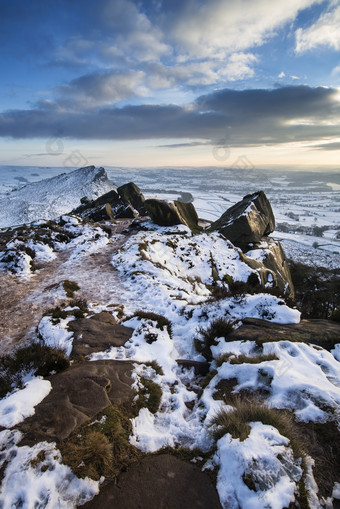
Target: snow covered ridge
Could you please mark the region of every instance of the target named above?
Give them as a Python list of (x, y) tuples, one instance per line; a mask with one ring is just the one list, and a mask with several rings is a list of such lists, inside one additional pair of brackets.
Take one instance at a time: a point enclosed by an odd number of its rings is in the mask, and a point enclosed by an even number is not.
[[(260, 272), (269, 247), (264, 243), (260, 243), (249, 258), (217, 232), (193, 235), (187, 226), (158, 227), (146, 220), (135, 221), (120, 237), (124, 242), (106, 252), (114, 235), (109, 238), (108, 224), (92, 224), (72, 216), (62, 216), (59, 221), (37, 222), (30, 227), (3, 232), (2, 268), (15, 275), (26, 275), (19, 283), (25, 285), (39, 278), (45, 266), (53, 270), (54, 261), (66, 254), (64, 264), (72, 280), (81, 273), (90, 279), (88, 254), (92, 253), (105, 277), (99, 284), (95, 280), (83, 322), (95, 322), (89, 313), (109, 312), (132, 332), (125, 343), (91, 355), (91, 359), (76, 360), (88, 371), (91, 361), (110, 362), (120, 361), (131, 369), (131, 386), (136, 392), (132, 405), (144, 398), (146, 403), (131, 418), (130, 446), (149, 454), (164, 447), (187, 448), (203, 470), (214, 469), (217, 480), (216, 486), (223, 509), (283, 509), (303, 502), (311, 508), (332, 506), (331, 496), (338, 496), (339, 487), (331, 476), (332, 486), (318, 495), (319, 471), (318, 456), (296, 444), (294, 433), (283, 423), (286, 414), (303, 437), (309, 437), (316, 425), (322, 442), (322, 426), (335, 428), (339, 423), (340, 391), (340, 366), (337, 347), (330, 351), (305, 343), (284, 340), (232, 341), (229, 334), (242, 329), (242, 320), (247, 317), (268, 320), (277, 324), (297, 324), (301, 313), (273, 292), (274, 277), (263, 283)], [(21, 434), (16, 428), (39, 413), (39, 399), (48, 393), (54, 380), (28, 379), (25, 387), (10, 394), (0, 402), (0, 422), (6, 429), (0, 433), (0, 468), (4, 466), (0, 495), (0, 507), (74, 508), (91, 499), (98, 492), (102, 478), (76, 477), (81, 459), (70, 469), (54, 444), (40, 440), (31, 447), (20, 445)], [(73, 335), (68, 328), (70, 315), (56, 322), (48, 314), (37, 321), (36, 326), (42, 343), (63, 349), (72, 359)], [(108, 426), (109, 416), (96, 414), (75, 432), (86, 443), (86, 430)], [(118, 286), (114, 299), (99, 299), (100, 286), (109, 287)], [(110, 390), (105, 377), (98, 376), (101, 387)], [(104, 258), (101, 251), (105, 251), (110, 271), (102, 265)], [(146, 388), (156, 387), (159, 401)], [(71, 312), (65, 295), (63, 311)], [(117, 295), (121, 313), (114, 313)], [(248, 406), (252, 410), (244, 415), (241, 409)], [(118, 225), (109, 224), (114, 234)], [(234, 416), (237, 426), (229, 425)], [(269, 411), (260, 413), (263, 405)]]
[(42, 219), (46, 220), (55, 218), (63, 214), (67, 213), (80, 204), (81, 198), (86, 197), (90, 199), (96, 198), (112, 190), (116, 190), (115, 186), (108, 178), (106, 172), (103, 168), (97, 168), (93, 166), (81, 168), (69, 173), (64, 173), (60, 175), (37, 182), (28, 184), (23, 187), (12, 191), (0, 199), (0, 227), (4, 227), (26, 223)]

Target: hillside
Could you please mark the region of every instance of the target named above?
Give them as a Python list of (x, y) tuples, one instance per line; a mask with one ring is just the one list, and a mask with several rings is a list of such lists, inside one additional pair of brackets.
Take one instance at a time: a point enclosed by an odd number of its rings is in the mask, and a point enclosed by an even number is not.
[[(327, 320), (302, 320), (294, 300), (294, 289), (281, 244), (271, 238), (276, 222), (265, 193), (255, 192), (234, 205), (208, 230), (197, 222), (191, 205), (146, 200), (132, 183), (116, 189), (100, 179), (100, 201), (90, 176), (88, 186), (95, 194), (79, 208), (79, 197), (69, 207), (68, 212), (78, 206), (78, 215), (63, 212), (63, 216), (0, 230), (1, 331), (0, 470), (0, 506), (6, 509), (11, 507), (70, 508), (74, 507), (131, 509), (163, 507), (225, 509), (336, 507), (340, 498), (339, 430), (340, 380), (340, 323)], [(64, 196), (64, 204), (71, 203), (73, 196)]]

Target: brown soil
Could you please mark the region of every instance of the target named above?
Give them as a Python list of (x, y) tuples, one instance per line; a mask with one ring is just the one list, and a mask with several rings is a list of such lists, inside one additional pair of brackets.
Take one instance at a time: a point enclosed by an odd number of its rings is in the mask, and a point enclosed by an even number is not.
[[(10, 352), (14, 348), (21, 346), (35, 334), (35, 329), (44, 311), (54, 307), (61, 302), (60, 292), (56, 292), (57, 286), (64, 280), (76, 281), (80, 287), (77, 296), (93, 304), (102, 303), (119, 304), (119, 278), (117, 272), (111, 264), (112, 255), (124, 244), (126, 237), (121, 236), (117, 239), (111, 239), (109, 243), (99, 251), (94, 254), (85, 254), (76, 261), (68, 261), (72, 250), (68, 249), (58, 253), (56, 259), (46, 264), (29, 278), (24, 278), (19, 276), (0, 273), (0, 355)], [(111, 226), (113, 235), (121, 233), (130, 224), (130, 220), (121, 220)], [(110, 280), (110, 285), (106, 284)]]

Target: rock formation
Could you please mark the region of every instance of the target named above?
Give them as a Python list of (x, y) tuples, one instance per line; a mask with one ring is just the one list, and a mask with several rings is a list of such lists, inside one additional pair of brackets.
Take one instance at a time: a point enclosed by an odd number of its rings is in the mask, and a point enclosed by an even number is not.
[(242, 200), (231, 207), (216, 221), (210, 227), (208, 231), (217, 231), (222, 234), (235, 245), (243, 249), (247, 249), (249, 245), (260, 241), (262, 237), (268, 235), (274, 231), (275, 227), (275, 218), (270, 204), (264, 192), (260, 191), (246, 196)]
[(163, 200), (153, 199), (149, 199), (144, 202), (152, 221), (161, 226), (171, 226), (180, 224), (184, 224), (192, 229), (198, 229), (198, 215), (192, 203), (186, 203), (175, 200), (173, 203)]

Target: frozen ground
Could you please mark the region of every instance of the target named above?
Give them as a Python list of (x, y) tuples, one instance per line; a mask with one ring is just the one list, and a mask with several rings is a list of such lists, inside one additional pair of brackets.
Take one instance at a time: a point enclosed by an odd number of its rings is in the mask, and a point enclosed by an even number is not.
[[(154, 414), (144, 407), (132, 422), (131, 444), (146, 452), (156, 451), (165, 446), (199, 448), (208, 455), (203, 468), (217, 470), (217, 491), (223, 508), (262, 509), (282, 509), (295, 499), (300, 482), (305, 482), (310, 508), (332, 507), (331, 499), (321, 500), (313, 477), (312, 458), (303, 459), (293, 451), (291, 440), (275, 427), (257, 420), (251, 423), (248, 437), (243, 441), (227, 433), (217, 440), (211, 433), (216, 427), (212, 422), (218, 411), (234, 412), (233, 407), (223, 400), (214, 398), (219, 382), (233, 380), (235, 393), (243, 390), (264, 394), (265, 403), (272, 408), (289, 410), (300, 423), (340, 421), (340, 370), (338, 345), (332, 352), (306, 344), (283, 341), (264, 344), (261, 353), (273, 355), (271, 360), (256, 360), (258, 345), (249, 341), (227, 342), (222, 336), (211, 349), (210, 378), (204, 386), (192, 369), (184, 369), (177, 364), (176, 359), (204, 360), (194, 347), (200, 327), (207, 328), (213, 320), (226, 316), (237, 328), (244, 317), (264, 318), (279, 323), (298, 323), (301, 315), (279, 298), (266, 293), (229, 297), (217, 301), (211, 300), (212, 258), (220, 279), (230, 276), (236, 281), (246, 281), (252, 271), (243, 261), (235, 249), (216, 234), (193, 237), (187, 227), (161, 228), (145, 223), (147, 230), (125, 237), (119, 227), (110, 238), (96, 226), (84, 225), (74, 218), (64, 217), (65, 227), (76, 235), (66, 247), (58, 241), (52, 248), (35, 241), (29, 246), (36, 251), (41, 264), (39, 270), (32, 274), (29, 258), (20, 251), (20, 241), (8, 246), (14, 252), (18, 251), (22, 261), (15, 276), (3, 272), (8, 297), (7, 322), (13, 336), (26, 314), (30, 320), (22, 326), (28, 332), (26, 340), (35, 340), (35, 326), (47, 344), (59, 346), (69, 353), (72, 345), (72, 339), (65, 320), (56, 325), (47, 317), (41, 318), (43, 308), (67, 298), (60, 282), (66, 278), (77, 282), (92, 311), (108, 310), (114, 313), (118, 306), (124, 304), (124, 317), (130, 317), (124, 324), (135, 330), (125, 346), (94, 354), (91, 359), (115, 359), (135, 361), (134, 386), (138, 392), (146, 378), (162, 388), (161, 405)], [(92, 498), (99, 490), (99, 483), (88, 479), (78, 479), (63, 462), (55, 444), (41, 442), (32, 447), (20, 446), (20, 433), (14, 428), (21, 420), (34, 413), (34, 408), (50, 389), (46, 381), (34, 378), (28, 372), (24, 388), (14, 391), (0, 402), (0, 468), (4, 467), (0, 496), (0, 507), (4, 509), (15, 507), (50, 509), (58, 507), (70, 509)], [(245, 194), (259, 188), (259, 181), (229, 181), (223, 170), (216, 170), (215, 179), (210, 177), (208, 190), (203, 169), (197, 176), (167, 170), (164, 174), (133, 171), (112, 170), (111, 178), (118, 184), (132, 180), (148, 193), (160, 186), (170, 196), (185, 192), (191, 192), (201, 216), (213, 219)], [(262, 186), (272, 201), (277, 217), (300, 223), (302, 217), (310, 218), (306, 211), (315, 211), (317, 223), (324, 226), (327, 218), (335, 233), (339, 218), (336, 192), (316, 181), (310, 183), (309, 193), (295, 180), (291, 186), (287, 176), (275, 179), (274, 188)], [(172, 324), (172, 332), (149, 319), (130, 316), (140, 309), (164, 315)], [(312, 248), (313, 241), (305, 245), (303, 258), (319, 252), (324, 264), (337, 259), (331, 250)], [(295, 198), (301, 209), (279, 201), (278, 188), (282, 191), (282, 200)], [(146, 362), (157, 361), (163, 371), (158, 373)], [(283, 214), (284, 209), (299, 214), (300, 221)], [(244, 480), (250, 474), (257, 488), (252, 490)], [(250, 360), (239, 364), (232, 361), (242, 354)], [(339, 486), (336, 482), (332, 496), (339, 496)], [(298, 195), (287, 191), (299, 187)], [(315, 192), (315, 199), (310, 201), (310, 194)], [(9, 270), (5, 263), (1, 271)], [(298, 240), (303, 246), (304, 237)]]

